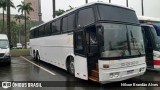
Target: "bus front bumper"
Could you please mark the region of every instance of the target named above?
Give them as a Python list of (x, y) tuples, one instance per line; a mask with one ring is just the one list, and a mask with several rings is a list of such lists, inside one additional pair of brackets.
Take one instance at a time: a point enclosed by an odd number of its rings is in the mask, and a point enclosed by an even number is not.
[(146, 70), (146, 64), (141, 64), (141, 65), (130, 67), (123, 68), (111, 69), (107, 70), (101, 69), (99, 70), (99, 74), (100, 78), (99, 76), (99, 82), (103, 84), (108, 83), (114, 82), (121, 81), (132, 78), (138, 76), (143, 75)]

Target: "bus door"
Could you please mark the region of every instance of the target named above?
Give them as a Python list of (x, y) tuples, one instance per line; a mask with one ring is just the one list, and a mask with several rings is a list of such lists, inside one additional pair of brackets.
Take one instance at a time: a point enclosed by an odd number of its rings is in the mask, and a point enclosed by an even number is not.
[(145, 45), (146, 59), (147, 67), (150, 68), (154, 68), (153, 54), (153, 45), (154, 41), (153, 36), (151, 30), (152, 29), (148, 26), (142, 26), (142, 30), (144, 38)]
[(88, 80), (88, 73), (87, 62), (86, 51), (85, 42), (86, 42), (84, 30), (79, 30), (75, 32), (74, 33), (74, 49), (75, 57), (74, 61), (75, 71), (75, 77), (77, 77), (83, 79)]
[(98, 51), (98, 44), (96, 31), (96, 27), (95, 26), (91, 26), (87, 28), (85, 28), (85, 35), (86, 43), (85, 41), (86, 49), (87, 60), (88, 66), (88, 72), (89, 76), (92, 76), (92, 71), (94, 70), (98, 70), (98, 65), (97, 67), (98, 63), (98, 54), (99, 56)]

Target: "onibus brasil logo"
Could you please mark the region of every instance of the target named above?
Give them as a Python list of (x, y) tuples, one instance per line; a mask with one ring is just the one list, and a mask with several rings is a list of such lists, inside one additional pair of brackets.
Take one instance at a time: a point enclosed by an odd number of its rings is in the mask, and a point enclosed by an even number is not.
[(11, 87), (11, 82), (2, 82), (2, 87), (6, 89), (10, 87)]
[(12, 82), (4, 81), (6, 82), (2, 82), (2, 88), (6, 89), (12, 87), (42, 87), (41, 83), (37, 83), (33, 82), (32, 83), (26, 82)]

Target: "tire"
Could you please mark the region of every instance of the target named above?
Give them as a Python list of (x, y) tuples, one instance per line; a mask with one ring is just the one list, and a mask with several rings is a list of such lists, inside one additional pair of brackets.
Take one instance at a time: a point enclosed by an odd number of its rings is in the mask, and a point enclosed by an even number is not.
[(6, 65), (10, 66), (11, 65), (11, 61), (7, 61), (9, 62), (5, 62), (5, 66)]
[(36, 54), (33, 50), (33, 57), (35, 61), (36, 59)]
[(40, 56), (38, 52), (37, 51), (35, 60), (39, 61), (40, 60)]
[(68, 72), (72, 75), (76, 74), (75, 73), (74, 62), (74, 61), (72, 57), (70, 57), (70, 59), (67, 66), (68, 66)]

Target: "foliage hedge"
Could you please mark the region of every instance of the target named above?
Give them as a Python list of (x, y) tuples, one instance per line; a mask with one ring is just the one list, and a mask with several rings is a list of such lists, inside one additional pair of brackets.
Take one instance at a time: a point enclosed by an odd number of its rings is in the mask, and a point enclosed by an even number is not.
[(25, 56), (29, 56), (30, 54), (30, 50), (28, 49), (12, 49), (11, 52), (11, 56), (14, 57)]

